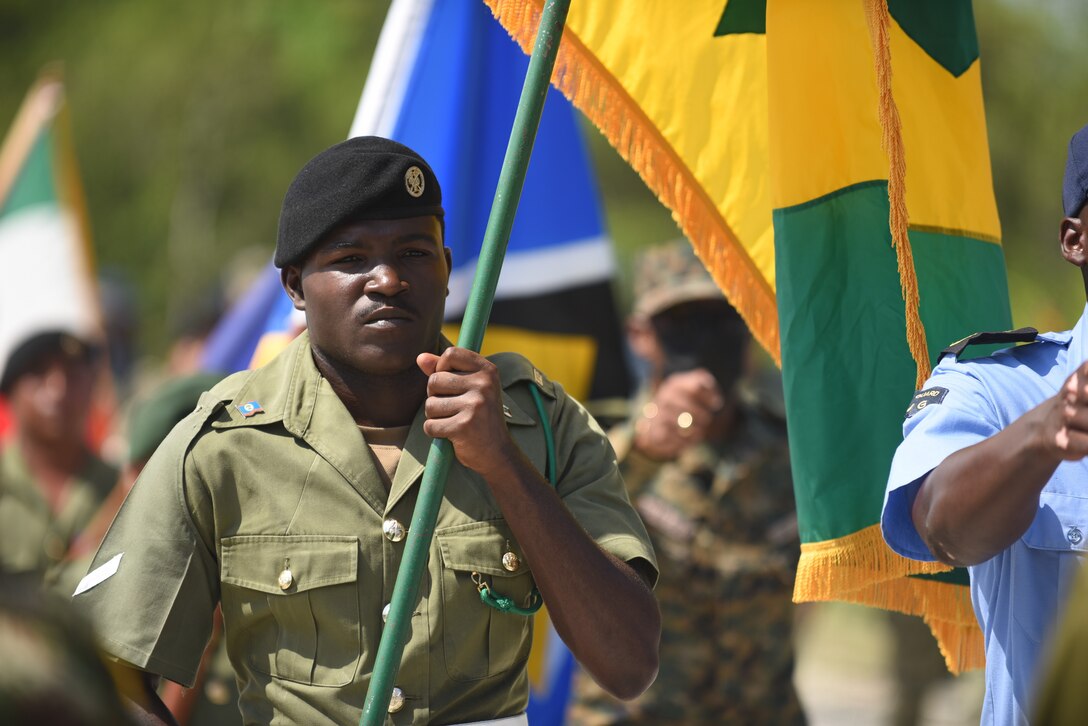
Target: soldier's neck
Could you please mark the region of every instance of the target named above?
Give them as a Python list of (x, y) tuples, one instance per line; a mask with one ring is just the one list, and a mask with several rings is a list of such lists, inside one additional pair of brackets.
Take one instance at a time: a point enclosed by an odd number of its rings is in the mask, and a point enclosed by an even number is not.
[(79, 474), (87, 464), (88, 452), (81, 444), (70, 445), (36, 438), (24, 432), (17, 440), (23, 462), (41, 490), (44, 496), (54, 510), (58, 509), (73, 477)]
[(419, 369), (414, 367), (395, 374), (379, 375), (365, 373), (330, 365), (318, 365), (319, 369), (358, 425), (382, 428), (410, 425), (426, 397), (427, 378)]

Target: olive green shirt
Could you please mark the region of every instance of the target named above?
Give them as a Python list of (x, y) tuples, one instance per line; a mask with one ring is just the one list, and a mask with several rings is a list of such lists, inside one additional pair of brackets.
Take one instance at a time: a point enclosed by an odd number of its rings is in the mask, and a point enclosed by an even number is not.
[[(246, 723), (283, 724), (356, 723), (360, 716), (382, 628), (382, 608), (389, 602), (404, 549), (405, 539), (386, 535), (394, 521), (409, 526), (429, 445), (422, 409), (416, 414), (389, 492), (354, 420), (314, 364), (305, 333), (265, 367), (231, 376), (203, 397), (196, 411), (178, 425), (152, 458), (115, 521), (95, 559), (91, 573), (121, 555), (116, 573), (74, 599), (90, 613), (109, 654), (186, 685), (193, 681), (217, 599), (222, 601), (228, 652), (239, 681), (241, 709)], [(526, 669), (533, 619), (495, 610), (482, 603), (470, 575), (478, 571), (496, 591), (526, 605), (534, 585), (531, 569), (484, 480), (455, 462), (449, 475), (416, 611), (396, 682), (406, 701), (388, 723), (453, 723), (513, 715), (525, 710), (528, 694)], [(509, 431), (530, 460), (543, 472), (546, 456), (544, 432), (537, 418), (528, 385), (539, 384), (555, 438), (559, 494), (573, 515), (603, 549), (626, 561), (641, 559), (657, 568), (646, 531), (627, 499), (610, 444), (584, 409), (518, 355), (492, 356), (500, 371)], [(502, 566), (504, 553), (512, 551), (523, 561), (513, 573)], [(261, 410), (246, 417), (239, 408), (251, 403)]]
[(16, 442), (11, 442), (0, 454), (0, 569), (12, 573), (35, 573), (46, 581), (58, 571), (73, 541), (91, 521), (117, 482), (117, 470), (91, 455), (82, 471), (70, 480), (68, 490), (58, 511), (54, 511), (24, 461)]

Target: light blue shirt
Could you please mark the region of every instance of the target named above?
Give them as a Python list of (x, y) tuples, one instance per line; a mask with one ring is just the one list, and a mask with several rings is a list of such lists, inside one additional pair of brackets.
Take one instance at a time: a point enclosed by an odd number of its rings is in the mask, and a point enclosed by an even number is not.
[[(892, 463), (881, 522), (884, 538), (893, 550), (908, 558), (929, 562), (935, 559), (915, 529), (910, 515), (914, 499), (925, 477), (949, 455), (994, 435), (1025, 413), (1057, 393), (1062, 384), (1088, 356), (1088, 306), (1073, 331), (1039, 334), (1037, 342), (1003, 350), (991, 356), (962, 362), (949, 354), (942, 359), (912, 403), (904, 423), (904, 436)], [(982, 711), (982, 724), (1026, 724), (1040, 652), (1088, 547), (1088, 462), (1062, 462), (1041, 493), (1037, 516), (1023, 536), (1003, 552), (969, 569), (973, 607), (985, 639), (986, 667), (986, 693)]]

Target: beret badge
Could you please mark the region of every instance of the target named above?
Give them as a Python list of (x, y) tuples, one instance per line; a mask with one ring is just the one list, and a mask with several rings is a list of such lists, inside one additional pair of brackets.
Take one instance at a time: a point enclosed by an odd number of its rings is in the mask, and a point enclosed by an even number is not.
[(419, 198), (423, 194), (425, 186), (425, 178), (421, 170), (418, 166), (413, 165), (409, 167), (405, 173), (405, 184), (407, 192), (414, 198)]

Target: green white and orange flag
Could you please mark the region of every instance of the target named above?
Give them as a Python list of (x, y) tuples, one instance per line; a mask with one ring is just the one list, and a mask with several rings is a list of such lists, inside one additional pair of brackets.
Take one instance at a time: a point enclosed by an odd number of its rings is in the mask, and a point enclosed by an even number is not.
[(47, 72), (33, 85), (16, 116), (0, 150), (0, 267), (4, 272), (4, 282), (0, 287), (0, 372), (13, 348), (35, 333), (59, 328), (88, 338), (100, 336), (101, 322), (92, 268), (93, 264), (82, 191), (72, 149), (62, 83), (57, 75)]
[[(982, 665), (983, 649), (962, 573), (902, 559), (884, 545), (878, 525), (887, 474), (911, 395), (945, 345), (974, 331), (1007, 329), (1011, 319), (998, 217), (993, 193), (974, 22), (970, 0), (656, 0), (574, 0), (552, 81), (593, 121), (672, 213), (707, 267), (765, 349), (782, 365), (802, 547), (794, 600), (840, 600), (870, 604), (926, 617), (953, 671)], [(507, 30), (528, 50), (537, 26), (542, 0), (484, 0)]]

